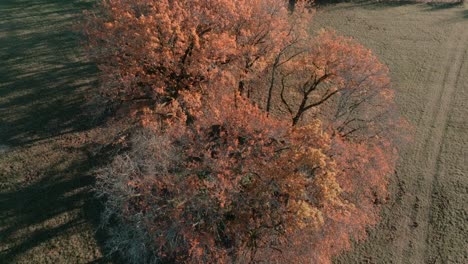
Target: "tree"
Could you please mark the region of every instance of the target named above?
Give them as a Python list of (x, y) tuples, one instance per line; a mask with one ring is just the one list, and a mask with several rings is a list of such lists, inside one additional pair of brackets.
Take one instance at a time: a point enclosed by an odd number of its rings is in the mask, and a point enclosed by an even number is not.
[[(183, 120), (162, 129), (154, 127), (133, 141), (133, 151), (123, 156), (119, 156), (100, 176), (101, 189), (110, 196), (107, 206), (121, 219), (149, 237), (141, 251), (127, 256), (139, 256), (133, 262), (141, 262), (143, 258), (166, 262), (189, 263), (255, 263), (259, 261), (285, 261), (283, 253), (293, 256), (298, 242), (289, 238), (297, 233), (310, 238), (320, 229), (327, 217), (327, 209), (335, 207), (346, 208), (345, 202), (340, 198), (340, 188), (336, 181), (336, 169), (333, 161), (321, 149), (328, 149), (329, 137), (321, 131), (320, 123), (316, 122), (304, 127), (291, 130), (286, 123), (271, 118), (240, 96), (235, 103), (232, 97), (225, 94), (217, 96), (218, 100), (203, 101), (203, 107), (192, 124), (188, 127)], [(121, 251), (132, 246), (126, 244), (136, 242), (117, 236), (113, 247)], [(306, 255), (302, 252), (295, 260), (312, 259), (315, 252)], [(150, 247), (150, 253), (142, 252)]]
[[(334, 124), (335, 128), (344, 135), (354, 133), (360, 127), (354, 124), (369, 123), (379, 116), (363, 116), (370, 114), (359, 110), (364, 109), (378, 99), (380, 105), (391, 104), (393, 97), (393, 93), (390, 89), (390, 82), (388, 76), (388, 69), (366, 48), (349, 38), (338, 36), (332, 31), (322, 31), (318, 36), (311, 40), (309, 46), (301, 55), (287, 61), (278, 71), (278, 85), (281, 90), (280, 96), (283, 105), (291, 116), (293, 125), (298, 124), (299, 120), (308, 112), (312, 112), (315, 116), (320, 115), (325, 122)], [(287, 94), (300, 103), (294, 104), (288, 101)]]
[(236, 51), (232, 37), (227, 33), (238, 16), (235, 5), (229, 5), (223, 1), (150, 1), (138, 0), (132, 1), (114, 0), (116, 1), (101, 1), (99, 15), (89, 12), (87, 22), (84, 27), (90, 42), (90, 46), (94, 56), (99, 62), (103, 75), (105, 86), (102, 91), (104, 95), (112, 101), (129, 102), (137, 100), (147, 100), (150, 104), (167, 102), (176, 98), (181, 90), (198, 89), (201, 84), (208, 81), (219, 73), (219, 69)]
[[(386, 198), (386, 177), (392, 170), (396, 156), (392, 141), (381, 132), (398, 123), (388, 111), (393, 106), (387, 68), (367, 49), (351, 39), (338, 36), (333, 32), (324, 31), (312, 39), (307, 30), (314, 12), (307, 10), (306, 0), (296, 3), (291, 13), (285, 1), (269, 0), (208, 1), (192, 0), (171, 1), (121, 0), (103, 0), (96, 13), (88, 13), (84, 29), (89, 41), (90, 54), (98, 63), (102, 72), (101, 93), (107, 102), (131, 110), (126, 117), (142, 123), (132, 134), (128, 150), (115, 158), (111, 164), (100, 172), (97, 189), (106, 197), (105, 221), (112, 234), (109, 246), (133, 263), (157, 263), (161, 262), (202, 263), (312, 262), (329, 263), (332, 257), (348, 247), (352, 238), (364, 238), (366, 226), (377, 223), (378, 205)], [(286, 109), (290, 121), (273, 111), (276, 107)]]
[(85, 33), (88, 37), (91, 54), (99, 63), (104, 84), (100, 93), (111, 102), (131, 104), (144, 101), (149, 105), (156, 103), (166, 103), (177, 98), (181, 90), (196, 90), (213, 89), (212, 82), (237, 82), (241, 94), (249, 93), (253, 87), (248, 87), (248, 82), (270, 62), (272, 55), (295, 39), (303, 27), (292, 27), (289, 23), (291, 19), (311, 20), (311, 13), (305, 10), (296, 12), (293, 18), (289, 16), (287, 8), (283, 2), (274, 0), (204, 1), (182, 0), (184, 1), (106, 0), (101, 2), (98, 13), (88, 13), (86, 22), (83, 26)]

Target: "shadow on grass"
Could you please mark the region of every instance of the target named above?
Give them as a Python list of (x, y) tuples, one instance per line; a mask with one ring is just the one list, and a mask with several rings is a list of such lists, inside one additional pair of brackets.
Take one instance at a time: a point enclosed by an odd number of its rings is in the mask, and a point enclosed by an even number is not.
[[(365, 0), (316, 0), (315, 3), (316, 3), (318, 7), (324, 6), (335, 5), (341, 3), (348, 3), (361, 7), (372, 9), (387, 8), (409, 5), (417, 4), (417, 2), (415, 1), (400, 0), (396, 1), (391, 1), (393, 0), (387, 1)], [(345, 7), (348, 8), (350, 7)]]
[[(73, 244), (71, 237), (78, 234), (91, 227), (89, 238), (96, 241), (96, 243), (82, 239), (85, 244), (90, 243), (99, 247), (102, 255), (94, 258), (93, 263), (116, 263), (116, 259), (112, 256), (108, 255), (104, 245), (107, 235), (104, 231), (98, 228), (103, 205), (102, 201), (97, 199), (93, 189), (95, 182), (95, 178), (92, 174), (94, 169), (105, 161), (99, 157), (95, 160), (86, 159), (72, 163), (64, 169), (57, 164), (37, 181), (21, 188), (0, 193), (0, 221), (2, 225), (0, 231), (0, 240), (4, 245), (0, 253), (0, 263), (14, 263), (16, 258), (43, 243), (49, 243), (54, 240), (60, 240), (59, 245), (69, 244), (69, 246), (58, 248), (62, 254), (84, 257), (90, 255), (89, 248)], [(37, 262), (33, 258), (31, 262)], [(96, 252), (92, 249), (91, 253)]]
[(468, 9), (464, 9), (466, 10), (461, 11), (461, 17), (465, 19), (468, 19)]
[[(439, 1), (409, 0), (372, 0), (316, 0), (315, 2), (319, 8), (322, 6), (335, 5), (339, 3), (350, 3), (357, 6), (370, 9), (372, 10), (390, 8), (399, 7), (407, 5), (416, 5), (425, 4), (429, 6), (428, 11), (434, 11), (443, 9), (447, 9), (455, 7), (463, 7), (463, 3), (457, 0), (449, 0), (445, 1), (443, 0)], [(350, 8), (348, 7), (342, 7), (345, 8)]]
[(435, 11), (442, 10), (446, 9), (463, 7), (464, 6), (463, 2), (459, 1), (454, 1), (456, 2), (445, 2), (447, 3), (441, 2), (434, 2), (426, 4), (430, 7), (426, 10), (429, 11)]
[(82, 110), (83, 98), (87, 88), (95, 84), (96, 66), (85, 61), (83, 56), (77, 48), (80, 39), (71, 29), (79, 14), (84, 8), (92, 6), (90, 1), (28, 0), (1, 0), (0, 5), (0, 60), (3, 64), (0, 68), (0, 144), (8, 145), (13, 147), (71, 132), (81, 131), (90, 128), (91, 124), (83, 118)]
[[(25, 145), (44, 139), (52, 139), (68, 133), (87, 130), (99, 125), (83, 113), (84, 95), (96, 83), (96, 67), (87, 61), (78, 47), (80, 38), (70, 29), (83, 9), (91, 7), (94, 0), (0, 0), (0, 145), (28, 150)], [(0, 263), (12, 263), (20, 255), (54, 239), (67, 239), (74, 234), (82, 232), (85, 225), (97, 226), (102, 205), (94, 197), (92, 190), (94, 183), (92, 171), (98, 162), (87, 159), (76, 159), (64, 168), (63, 164), (52, 164), (40, 178), (28, 185), (10, 190), (0, 190)], [(96, 239), (99, 246), (103, 245), (105, 235), (101, 233), (91, 234), (91, 239)], [(107, 262), (107, 258), (100, 258), (93, 263)], [(17, 174), (18, 179), (26, 176)]]
[(71, 165), (65, 170), (58, 171), (53, 169), (48, 174), (43, 176), (40, 180), (21, 189), (8, 192), (0, 193), (0, 222), (9, 224), (0, 231), (0, 240), (14, 246), (7, 248), (0, 256), (0, 263), (12, 263), (16, 256), (26, 252), (42, 243), (56, 238), (65, 234), (72, 234), (78, 231), (81, 225), (88, 223), (97, 223), (100, 204), (93, 196), (91, 189), (95, 179), (87, 173), (90, 168), (89, 163), (78, 162)]

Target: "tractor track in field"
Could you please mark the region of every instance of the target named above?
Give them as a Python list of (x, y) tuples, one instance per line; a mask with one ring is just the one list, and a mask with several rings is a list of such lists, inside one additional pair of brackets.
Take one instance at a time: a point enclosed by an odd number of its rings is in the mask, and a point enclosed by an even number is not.
[(420, 4), (393, 5), (380, 3), (343, 3), (325, 6), (318, 14), (320, 24), (316, 27), (331, 27), (344, 34), (355, 38), (374, 51), (389, 66), (393, 85), (397, 93), (396, 102), (402, 115), (414, 126), (411, 130), (412, 141), (399, 145), (400, 158), (395, 173), (389, 179), (390, 202), (382, 206), (380, 223), (373, 228), (369, 228), (367, 241), (353, 243), (353, 249), (336, 257), (333, 263), (370, 263), (374, 264), (401, 263), (441, 263), (468, 263), (468, 252), (466, 248), (468, 225), (466, 220), (468, 199), (468, 161), (468, 131), (467, 121), (468, 109), (466, 105), (468, 93), (468, 27), (467, 6), (455, 5), (444, 6)]
[[(452, 101), (459, 85), (459, 79), (467, 51), (468, 36), (467, 31), (458, 36), (458, 30), (453, 30), (446, 49), (447, 55), (441, 69), (446, 69), (441, 77), (427, 78), (425, 83), (440, 80), (436, 85), (427, 85), (431, 90), (427, 91), (426, 103), (422, 116), (417, 125), (415, 133), (418, 137), (415, 141), (414, 150), (415, 155), (407, 161), (405, 173), (414, 173), (410, 178), (414, 179), (412, 185), (413, 193), (405, 193), (401, 201), (402, 206), (411, 206), (406, 208), (409, 217), (401, 217), (395, 236), (394, 245), (395, 249), (394, 253), (395, 263), (424, 263), (427, 250), (427, 240), (430, 227), (431, 209), (433, 205), (433, 199), (439, 199), (436, 185), (438, 174), (438, 163), (448, 121)], [(440, 64), (433, 67), (441, 68)]]

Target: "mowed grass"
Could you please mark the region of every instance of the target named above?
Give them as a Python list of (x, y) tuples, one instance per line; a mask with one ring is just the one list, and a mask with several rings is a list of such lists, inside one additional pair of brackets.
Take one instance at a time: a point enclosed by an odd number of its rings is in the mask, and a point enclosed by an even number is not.
[(95, 85), (96, 67), (86, 61), (82, 55), (79, 37), (70, 29), (83, 9), (91, 7), (90, 1), (66, 0), (1, 0), (0, 5), (0, 263), (85, 263), (99, 260), (102, 256), (94, 227), (97, 220), (97, 206), (90, 191), (93, 181), (90, 171), (93, 166), (84, 143), (97, 122), (83, 115), (83, 98), (89, 88)]
[[(96, 68), (83, 57), (79, 37), (70, 30), (82, 10), (91, 7), (91, 0), (1, 0), (0, 5), (0, 263), (94, 263), (107, 261), (101, 248), (104, 241), (95, 231), (98, 220), (99, 204), (92, 198), (93, 172), (97, 162), (92, 154), (96, 136), (106, 134), (90, 116), (84, 114), (84, 97), (95, 84)], [(453, 5), (393, 4), (362, 2), (325, 5), (320, 8), (313, 28), (334, 27), (342, 34), (353, 36), (372, 50), (389, 66), (401, 111), (415, 126), (415, 142), (402, 147), (402, 160), (396, 176), (392, 178), (392, 201), (384, 208), (382, 222), (376, 229), (371, 230), (368, 242), (357, 245), (353, 251), (337, 258), (338, 263), (386, 263), (419, 260), (430, 263), (467, 263), (463, 239), (468, 237), (466, 224), (467, 184), (467, 130), (468, 70), (463, 48), (464, 32), (468, 30), (468, 13), (466, 8)]]

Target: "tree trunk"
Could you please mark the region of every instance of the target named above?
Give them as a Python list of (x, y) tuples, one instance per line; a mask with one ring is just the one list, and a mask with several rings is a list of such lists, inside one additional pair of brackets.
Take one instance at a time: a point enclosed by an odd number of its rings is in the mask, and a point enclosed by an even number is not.
[(289, 0), (289, 8), (290, 12), (294, 12), (294, 8), (295, 6), (296, 0)]

